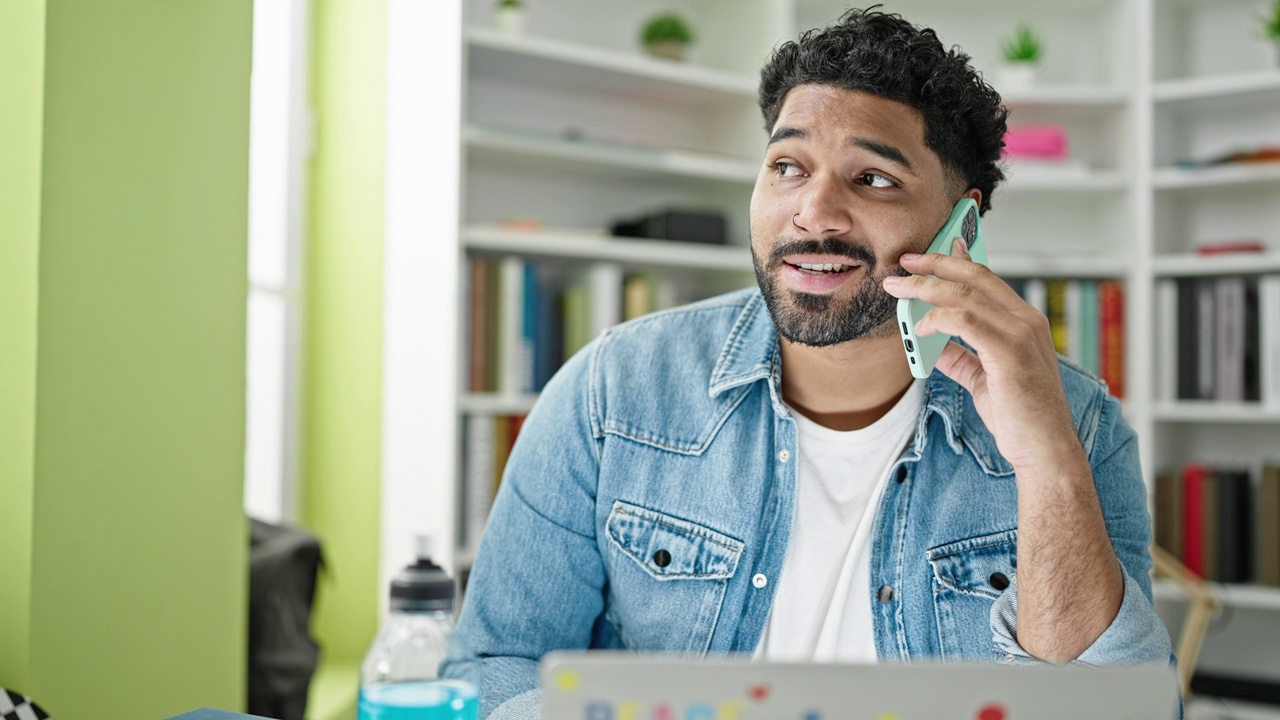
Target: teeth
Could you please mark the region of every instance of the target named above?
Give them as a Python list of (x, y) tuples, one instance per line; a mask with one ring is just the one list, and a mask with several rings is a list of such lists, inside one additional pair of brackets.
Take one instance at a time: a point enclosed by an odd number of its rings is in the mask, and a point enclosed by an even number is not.
[(801, 263), (796, 265), (802, 269), (817, 272), (842, 272), (847, 269), (846, 265), (829, 263), (823, 264), (815, 264)]

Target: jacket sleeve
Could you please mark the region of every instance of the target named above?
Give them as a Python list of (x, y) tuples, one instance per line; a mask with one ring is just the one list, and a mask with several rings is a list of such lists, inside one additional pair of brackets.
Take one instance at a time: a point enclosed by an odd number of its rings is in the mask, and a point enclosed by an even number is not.
[(604, 607), (605, 570), (596, 544), (595, 513), (600, 433), (592, 415), (591, 370), (599, 339), (573, 357), (549, 383), (526, 420), (510, 456), (476, 558), (458, 625), (441, 670), (442, 676), (470, 681), (480, 690), (480, 718), (538, 718), (537, 663), (543, 654), (556, 649), (581, 649), (589, 647), (594, 625)]
[[(1122, 603), (1112, 623), (1072, 664), (1099, 666), (1117, 664), (1144, 665), (1167, 665), (1174, 662), (1168, 631), (1155, 611), (1151, 597), (1150, 571), (1153, 564), (1149, 552), (1151, 537), (1146, 488), (1141, 472), (1136, 434), (1121, 417), (1120, 403), (1109, 395), (1103, 400), (1092, 442), (1087, 444), (1093, 476), (1111, 543), (1124, 572), (1124, 590)], [(993, 606), (990, 617), (995, 647), (1007, 662), (1038, 662), (1017, 643), (1017, 580), (1015, 576)]]

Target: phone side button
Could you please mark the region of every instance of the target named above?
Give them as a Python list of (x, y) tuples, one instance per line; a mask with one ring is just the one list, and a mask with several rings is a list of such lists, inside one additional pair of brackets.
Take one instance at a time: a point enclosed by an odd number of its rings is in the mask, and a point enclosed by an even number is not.
[(912, 342), (909, 338), (904, 340), (906, 350), (909, 352), (914, 352), (914, 347)]

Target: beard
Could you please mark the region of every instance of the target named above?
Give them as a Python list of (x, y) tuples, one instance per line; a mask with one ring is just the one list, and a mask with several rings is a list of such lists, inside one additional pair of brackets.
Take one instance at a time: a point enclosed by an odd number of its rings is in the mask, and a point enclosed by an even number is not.
[[(884, 291), (881, 283), (890, 275), (909, 275), (900, 265), (889, 266), (877, 274), (878, 264), (875, 255), (867, 246), (842, 239), (828, 238), (822, 241), (814, 240), (787, 239), (772, 250), (766, 264), (756, 253), (754, 241), (752, 245), (753, 265), (758, 283), (777, 332), (789, 341), (815, 347), (825, 347), (863, 338), (895, 333), (897, 299)], [(777, 287), (777, 271), (783, 263), (782, 259), (791, 254), (840, 254), (863, 263), (864, 275), (849, 300), (841, 301), (832, 294), (815, 294), (784, 290)]]

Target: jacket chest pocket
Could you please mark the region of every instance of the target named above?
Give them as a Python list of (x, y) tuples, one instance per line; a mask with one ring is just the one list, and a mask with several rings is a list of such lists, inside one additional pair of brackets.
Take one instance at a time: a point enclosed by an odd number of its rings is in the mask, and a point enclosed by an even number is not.
[(605, 525), (609, 545), (610, 595), (606, 617), (613, 625), (627, 648), (705, 654), (716, 625), (728, 583), (734, 574), (743, 550), (743, 542), (699, 524), (616, 500)]
[(935, 614), (943, 658), (947, 660), (991, 660), (999, 657), (993, 642), (989, 615), (995, 601), (1008, 586), (1016, 570), (1016, 529), (997, 533), (975, 537), (936, 547), (928, 551), (928, 558), (933, 571), (932, 579)]

